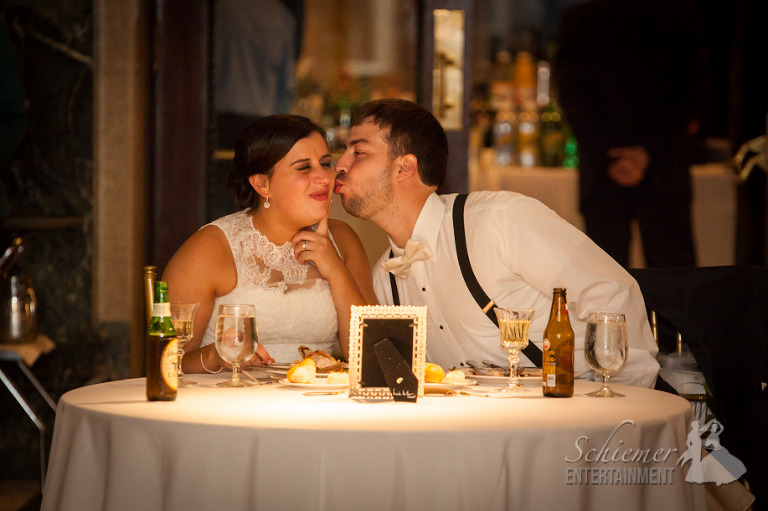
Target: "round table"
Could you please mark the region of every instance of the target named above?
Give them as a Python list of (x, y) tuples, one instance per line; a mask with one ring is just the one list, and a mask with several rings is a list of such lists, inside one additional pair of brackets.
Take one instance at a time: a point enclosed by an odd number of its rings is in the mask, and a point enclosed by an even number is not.
[(692, 413), (689, 403), (680, 397), (646, 389), (614, 385), (626, 398), (598, 399), (583, 395), (597, 387), (594, 382), (578, 381), (573, 399), (543, 398), (539, 386), (520, 397), (504, 398), (481, 396), (425, 396), (416, 403), (352, 400), (345, 394), (318, 394), (277, 384), (238, 389), (215, 387), (227, 374), (190, 376), (198, 385), (179, 389), (176, 402), (146, 402), (144, 378), (103, 383), (70, 391), (59, 402), (42, 510), (284, 510), (567, 509), (615, 509), (620, 502), (622, 510), (705, 509), (703, 487), (685, 482), (685, 470), (675, 464), (685, 448)]

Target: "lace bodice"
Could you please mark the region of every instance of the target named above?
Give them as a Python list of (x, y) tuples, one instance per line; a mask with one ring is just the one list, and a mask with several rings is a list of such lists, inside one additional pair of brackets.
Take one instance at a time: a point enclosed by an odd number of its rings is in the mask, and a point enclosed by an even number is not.
[(259, 341), (277, 362), (291, 362), (299, 357), (298, 346), (304, 345), (314, 350), (320, 349), (330, 353), (336, 340), (338, 324), (329, 284), (312, 265), (299, 263), (293, 255), (293, 247), (289, 242), (277, 247), (253, 226), (251, 218), (247, 209), (221, 218), (210, 223), (223, 231), (229, 243), (237, 270), (237, 284), (229, 294), (215, 299), (213, 312), (202, 342), (203, 346), (214, 342), (216, 315), (219, 305), (229, 303), (255, 304)]

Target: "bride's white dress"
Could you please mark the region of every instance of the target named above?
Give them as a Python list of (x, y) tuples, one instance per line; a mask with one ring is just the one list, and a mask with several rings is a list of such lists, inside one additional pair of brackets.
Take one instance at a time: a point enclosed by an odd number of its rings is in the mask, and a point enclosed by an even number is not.
[(300, 358), (298, 347), (304, 345), (313, 350), (322, 350), (330, 353), (337, 339), (338, 323), (329, 285), (312, 264), (300, 264), (293, 255), (293, 246), (288, 242), (281, 246), (275, 245), (253, 226), (252, 220), (245, 210), (218, 219), (210, 223), (222, 230), (228, 240), (237, 269), (237, 284), (229, 294), (215, 299), (214, 308), (202, 342), (202, 347), (215, 341), (216, 318), (219, 305), (238, 303), (253, 304), (256, 308), (256, 318), (259, 341), (277, 362), (291, 362)]

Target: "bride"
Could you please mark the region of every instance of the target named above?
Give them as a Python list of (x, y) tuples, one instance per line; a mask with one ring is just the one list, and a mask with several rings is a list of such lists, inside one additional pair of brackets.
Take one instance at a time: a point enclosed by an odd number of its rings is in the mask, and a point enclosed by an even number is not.
[(200, 303), (194, 326), (194, 338), (185, 345), (184, 372), (219, 372), (225, 365), (214, 348), (216, 312), (221, 303), (255, 304), (259, 346), (256, 353), (244, 366), (294, 361), (301, 345), (330, 353), (336, 344), (344, 358), (348, 358), (350, 305), (376, 304), (367, 257), (355, 232), (344, 222), (329, 219), (335, 175), (324, 131), (307, 118), (291, 115), (261, 117), (246, 128), (235, 145), (234, 164), (227, 181), (240, 211), (218, 219), (200, 229), (181, 246), (168, 263), (162, 278), (168, 282), (170, 301)]

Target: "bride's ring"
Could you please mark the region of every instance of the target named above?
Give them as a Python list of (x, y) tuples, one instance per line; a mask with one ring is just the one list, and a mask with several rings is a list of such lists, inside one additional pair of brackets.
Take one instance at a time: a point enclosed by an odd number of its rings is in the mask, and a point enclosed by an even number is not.
[(303, 243), (303, 251), (307, 251), (308, 249), (308, 242), (306, 239)]

